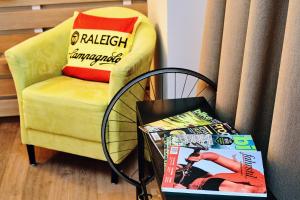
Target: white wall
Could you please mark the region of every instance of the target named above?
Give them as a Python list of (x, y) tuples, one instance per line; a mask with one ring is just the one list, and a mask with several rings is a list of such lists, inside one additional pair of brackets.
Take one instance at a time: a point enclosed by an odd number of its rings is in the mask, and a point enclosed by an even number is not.
[(157, 44), (156, 48), (158, 52), (158, 57), (157, 55), (158, 60), (158, 64), (161, 66), (167, 66), (168, 45), (167, 24), (167, 10), (168, 0), (149, 0), (147, 1), (148, 9), (148, 16), (151, 20), (155, 27), (157, 34)]
[(200, 52), (202, 35), (204, 24), (204, 15), (206, 0), (188, 0), (184, 1), (180, 0), (169, 0), (168, 3), (168, 50), (168, 61), (167, 63), (168, 67), (182, 67), (186, 66), (192, 69), (197, 71), (200, 63)]
[[(155, 24), (158, 36), (159, 62), (158, 63), (159, 67), (174, 67), (187, 68), (195, 71), (199, 71), (200, 57), (200, 53), (203, 29), (204, 27), (204, 13), (206, 4), (206, 0), (148, 0), (148, 9), (149, 17)], [(165, 80), (164, 89), (167, 92), (165, 97), (171, 98), (175, 97), (175, 91), (174, 76), (170, 76)], [(182, 87), (185, 76), (177, 77), (176, 92), (177, 97), (181, 95)], [(188, 82), (186, 87), (191, 87), (192, 82)]]

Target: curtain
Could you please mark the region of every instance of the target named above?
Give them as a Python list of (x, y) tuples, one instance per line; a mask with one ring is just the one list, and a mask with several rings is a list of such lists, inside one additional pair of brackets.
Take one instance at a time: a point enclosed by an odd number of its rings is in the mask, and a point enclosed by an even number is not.
[(252, 134), (258, 148), (263, 154), (266, 164), (265, 168), (268, 186), (278, 199), (299, 199), (300, 193), (299, 187), (300, 173), (300, 114), (300, 64), (300, 0), (269, 0), (265, 1), (257, 0), (208, 0), (206, 9), (204, 31), (201, 54), (200, 72), (214, 81), (218, 84), (216, 103), (216, 112), (221, 119), (228, 122), (241, 132)]

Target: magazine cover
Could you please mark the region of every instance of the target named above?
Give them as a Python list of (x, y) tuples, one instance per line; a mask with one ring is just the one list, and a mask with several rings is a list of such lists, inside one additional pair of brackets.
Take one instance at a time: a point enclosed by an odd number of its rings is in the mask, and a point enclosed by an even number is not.
[(245, 150), (250, 150), (255, 151), (257, 150), (255, 144), (251, 135), (249, 134), (244, 134), (240, 135), (212, 135), (213, 140), (213, 144), (208, 148), (219, 149), (226, 149)]
[(162, 191), (168, 193), (203, 195), (235, 197), (249, 197), (253, 198), (258, 197), (263, 198), (267, 198), (267, 193), (261, 153), (258, 151), (246, 151), (215, 149), (203, 150), (203, 148), (190, 148), (175, 146), (171, 146), (169, 150), (169, 155), (166, 166), (162, 184)]
[(238, 132), (234, 129), (227, 123), (214, 123), (212, 124), (211, 124), (203, 126), (199, 126), (191, 128), (187, 131), (193, 132), (195, 134), (214, 134), (223, 135), (234, 134), (238, 134)]
[(174, 146), (178, 146), (194, 148), (199, 148), (208, 149), (209, 146), (213, 145), (213, 142), (212, 135), (206, 134), (187, 134), (173, 135), (169, 135), (165, 134), (163, 142), (164, 144), (164, 156), (163, 154), (164, 160), (164, 167), (166, 166), (167, 162), (168, 155), (169, 151), (169, 147)]
[(165, 134), (164, 139), (164, 164), (166, 165), (167, 160), (168, 156), (168, 151), (170, 146), (178, 146), (194, 148), (200, 147), (206, 149), (219, 149), (240, 150), (249, 150), (256, 151), (256, 147), (253, 140), (251, 135), (219, 135), (213, 134), (215, 135), (207, 134), (189, 134), (171, 135)]
[[(167, 150), (169, 145), (177, 145), (181, 143), (175, 141), (178, 139), (174, 138), (173, 137), (174, 141), (169, 139), (167, 144), (165, 144), (164, 138), (168, 137), (172, 135), (191, 134), (202, 134), (200, 135), (207, 134), (227, 135), (234, 134), (238, 134), (238, 132), (234, 129), (230, 127), (231, 126), (226, 123), (218, 123), (214, 124), (211, 124), (203, 126), (198, 126), (190, 128), (185, 128), (169, 130), (153, 132), (150, 132), (149, 134), (152, 141), (156, 146), (163, 157), (166, 158), (167, 154)], [(197, 141), (197, 138), (198, 137), (202, 137), (204, 136), (196, 136), (193, 141)], [(199, 138), (198, 139), (198, 141), (204, 141), (203, 138), (199, 140)], [(226, 140), (225, 137), (223, 142), (223, 143), (227, 141)], [(209, 139), (212, 140), (211, 136)], [(198, 142), (193, 142), (196, 144)]]
[(190, 127), (200, 126), (217, 123), (221, 122), (216, 119), (215, 119), (210, 116), (205, 112), (201, 111), (200, 109), (196, 109), (196, 110), (184, 112), (185, 113), (180, 114), (160, 120), (144, 125), (139, 127), (141, 130), (147, 133), (168, 130), (183, 128)]
[(225, 123), (214, 123), (216, 124), (211, 124), (202, 126), (198, 126), (189, 128), (184, 128), (169, 130), (159, 131), (155, 132), (151, 132), (150, 134), (152, 138), (155, 142), (162, 140), (164, 136), (176, 135), (185, 134), (207, 134), (226, 135), (239, 134), (236, 130), (232, 128), (229, 124)]
[(172, 130), (164, 131), (164, 134), (168, 136), (170, 135), (189, 134), (207, 134), (226, 135), (239, 134), (236, 130), (232, 128), (229, 124), (225, 123), (215, 123), (213, 124), (212, 124), (201, 126), (192, 127), (188, 128), (184, 128)]

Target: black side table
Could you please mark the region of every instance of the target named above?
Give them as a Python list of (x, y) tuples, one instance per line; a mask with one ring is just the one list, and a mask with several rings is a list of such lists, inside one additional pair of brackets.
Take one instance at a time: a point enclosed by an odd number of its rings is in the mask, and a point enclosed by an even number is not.
[[(203, 111), (209, 114), (210, 116), (215, 117), (214, 112), (207, 102), (204, 97), (192, 97), (194, 98), (172, 99), (165, 100), (147, 101), (143, 101), (137, 102), (137, 121), (139, 125), (143, 125), (155, 121), (178, 114), (191, 110), (199, 108)], [(164, 171), (163, 146), (158, 145), (149, 135), (145, 133), (138, 129), (138, 135), (140, 136), (142, 144), (139, 140), (139, 149), (144, 148), (144, 139), (150, 152), (150, 155), (155, 177), (157, 181), (159, 188), (161, 187)], [(161, 195), (164, 200), (185, 200), (196, 199), (192, 195), (191, 198), (183, 197), (185, 198), (178, 198), (178, 196), (167, 196), (161, 192)], [(268, 188), (268, 196), (267, 200), (277, 200)], [(144, 157), (141, 153), (139, 159), (140, 161), (141, 167), (144, 166)], [(142, 149), (142, 153), (144, 153), (143, 149)], [(197, 199), (201, 199), (198, 196)], [(143, 175), (143, 169), (142, 171), (142, 175)], [(141, 169), (145, 168), (140, 168)]]
[[(138, 125), (143, 125), (155, 121), (178, 114), (191, 110), (199, 108), (213, 117), (214, 117), (214, 113), (207, 102), (203, 97), (194, 97), (192, 98), (173, 99), (150, 101), (143, 101), (137, 102), (137, 121)], [(158, 147), (148, 134), (144, 134), (139, 128), (138, 133), (139, 141), (138, 139), (139, 159), (139, 176), (142, 177), (144, 176), (144, 138), (150, 153), (150, 155), (155, 176), (159, 187), (161, 187), (164, 172), (163, 151), (163, 147)], [(168, 200), (179, 199), (174, 197), (166, 197), (161, 191), (161, 195), (163, 199)]]

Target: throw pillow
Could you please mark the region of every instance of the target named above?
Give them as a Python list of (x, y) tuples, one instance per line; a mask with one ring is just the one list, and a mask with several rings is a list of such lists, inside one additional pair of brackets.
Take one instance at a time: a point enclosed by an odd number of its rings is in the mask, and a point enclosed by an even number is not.
[(82, 13), (75, 13), (74, 17), (76, 17), (71, 32), (69, 49), (68, 50), (68, 63), (63, 69), (63, 74), (69, 76), (92, 81), (109, 82), (110, 73), (111, 67), (121, 61), (131, 49), (133, 42), (135, 31), (139, 22), (138, 17), (124, 18), (112, 18), (93, 16)]

